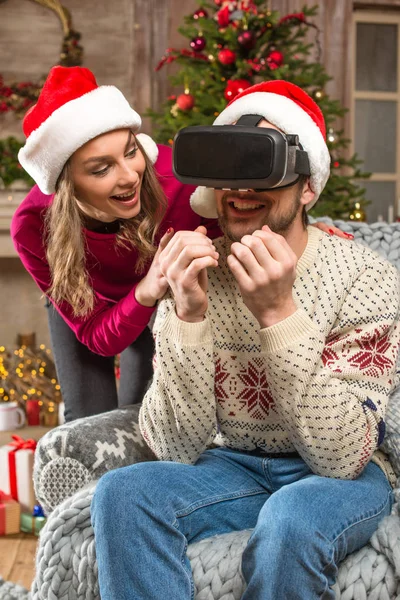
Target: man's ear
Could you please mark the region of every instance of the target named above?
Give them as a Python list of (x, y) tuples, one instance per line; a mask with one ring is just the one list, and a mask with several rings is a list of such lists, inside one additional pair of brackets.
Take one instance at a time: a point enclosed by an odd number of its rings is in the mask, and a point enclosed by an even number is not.
[(310, 178), (306, 178), (308, 179), (304, 182), (303, 187), (301, 199), (301, 204), (305, 206), (307, 205), (314, 200), (315, 194), (316, 193), (312, 190), (310, 182)]

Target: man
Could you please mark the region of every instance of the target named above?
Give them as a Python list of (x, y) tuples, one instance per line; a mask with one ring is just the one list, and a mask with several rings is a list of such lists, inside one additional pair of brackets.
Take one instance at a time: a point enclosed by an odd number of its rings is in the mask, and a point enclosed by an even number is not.
[(202, 215), (217, 212), (224, 236), (212, 244), (204, 228), (176, 234), (161, 255), (161, 266), (173, 294), (160, 303), (155, 325), (156, 359), (154, 380), (143, 402), (140, 418), (142, 434), (160, 461), (110, 472), (99, 483), (92, 507), (102, 600), (194, 599), (193, 581), (186, 553), (187, 544), (217, 534), (254, 527), (241, 562), (247, 585), (243, 600), (331, 600), (339, 562), (348, 554), (365, 545), (392, 505), (393, 472), (385, 456), (377, 450), (383, 439), (385, 409), (393, 383), (399, 340), (399, 278), (395, 268), (368, 249), (325, 234), (305, 224), (304, 210), (313, 205), (328, 179), (330, 161), (321, 111), (309, 96), (292, 84), (270, 81), (242, 92), (220, 115), (215, 124), (233, 124), (243, 115), (260, 115), (258, 126), (298, 135), (309, 160), (311, 176), (298, 178), (292, 186), (262, 191), (196, 191), (191, 206)]

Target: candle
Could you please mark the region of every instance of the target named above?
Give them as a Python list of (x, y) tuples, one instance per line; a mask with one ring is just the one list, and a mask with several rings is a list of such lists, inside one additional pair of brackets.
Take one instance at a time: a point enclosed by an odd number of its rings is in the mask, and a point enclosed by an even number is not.
[(392, 223), (394, 219), (394, 209), (393, 205), (389, 205), (388, 210), (388, 223)]

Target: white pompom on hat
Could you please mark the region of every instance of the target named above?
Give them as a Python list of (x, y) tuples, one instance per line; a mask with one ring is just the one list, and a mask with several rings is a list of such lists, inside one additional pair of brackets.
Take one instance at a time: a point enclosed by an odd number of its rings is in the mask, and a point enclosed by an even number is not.
[[(101, 134), (117, 129), (128, 128), (135, 132), (141, 127), (141, 117), (129, 104), (120, 90), (113, 86), (98, 86), (95, 77), (89, 69), (82, 67), (68, 67), (56, 66), (51, 69), (36, 104), (26, 114), (23, 121), (23, 128), (26, 138), (26, 144), (19, 150), (18, 158), (20, 163), (36, 182), (42, 192), (46, 194), (54, 193), (57, 180), (66, 162), (75, 151), (87, 142)], [(157, 144), (148, 136), (140, 133), (139, 140), (150, 160), (155, 163), (158, 155)]]
[[(330, 169), (330, 156), (326, 143), (326, 131), (324, 117), (319, 107), (307, 93), (294, 84), (280, 80), (274, 80), (261, 83), (248, 88), (236, 96), (227, 106), (214, 121), (213, 125), (225, 125), (234, 123), (242, 116), (247, 114), (260, 115), (283, 132), (287, 134), (297, 134), (303, 148), (307, 153), (309, 158), (311, 174), (310, 181), (311, 187), (315, 194), (313, 201), (306, 206), (307, 211), (314, 205), (322, 191), (329, 177)], [(190, 201), (193, 210), (198, 214), (207, 218), (217, 218), (214, 189), (199, 186), (192, 195)]]

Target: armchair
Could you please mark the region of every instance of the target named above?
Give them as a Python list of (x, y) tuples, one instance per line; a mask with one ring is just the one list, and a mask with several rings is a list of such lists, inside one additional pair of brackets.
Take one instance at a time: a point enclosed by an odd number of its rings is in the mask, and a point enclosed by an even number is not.
[[(48, 516), (48, 520), (40, 535), (36, 564), (36, 573), (31, 592), (31, 600), (100, 600), (98, 584), (95, 542), (90, 520), (90, 505), (98, 478), (108, 470), (138, 462), (156, 459), (141, 437), (138, 425), (139, 406), (135, 405), (63, 425), (48, 433), (39, 443), (35, 460), (34, 477), (37, 496)], [(396, 502), (391, 515), (384, 519), (368, 545), (350, 556), (341, 564), (335, 590), (337, 600), (387, 600), (400, 599), (400, 479), (396, 491)], [(212, 537), (189, 546), (188, 553), (192, 567), (196, 589), (196, 600), (240, 600), (245, 585), (240, 568), (241, 555), (250, 535), (250, 530)], [(400, 269), (400, 223), (391, 224), (377, 223), (371, 225), (336, 221), (335, 225), (355, 235), (355, 240), (369, 246), (385, 256)], [(400, 472), (400, 385), (392, 392), (387, 415), (387, 431), (383, 446), (390, 458), (399, 478)]]

